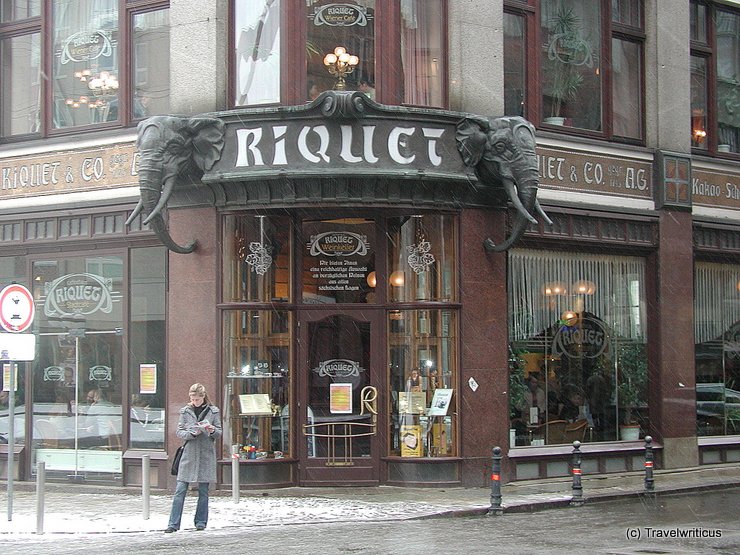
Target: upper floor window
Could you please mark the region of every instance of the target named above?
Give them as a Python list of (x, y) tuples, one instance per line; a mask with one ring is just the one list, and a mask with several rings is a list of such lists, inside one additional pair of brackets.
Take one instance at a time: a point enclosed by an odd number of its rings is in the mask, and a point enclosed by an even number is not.
[(236, 106), (272, 104), (298, 104), (311, 101), (325, 90), (357, 90), (382, 103), (442, 107), (446, 105), (446, 0), (346, 0), (342, 3), (331, 0), (261, 0), (254, 2), (233, 2), (233, 101)]
[(691, 113), (692, 147), (697, 150), (715, 153), (740, 153), (740, 86), (738, 82), (740, 75), (740, 12), (731, 11), (724, 6), (692, 2), (691, 7)]
[[(504, 26), (505, 107), (507, 115), (522, 115), (544, 126), (557, 126), (557, 130), (567, 129), (590, 135), (635, 142), (643, 140), (643, 73), (644, 29), (642, 0), (543, 0), (539, 2), (510, 1), (506, 3)], [(536, 45), (536, 58), (527, 60), (528, 45)]]
[(48, 136), (58, 131), (97, 125), (127, 125), (151, 115), (167, 113), (169, 108), (169, 2), (165, 0), (144, 0), (132, 5), (112, 0), (40, 0), (36, 2), (1, 2), (0, 7), (0, 57), (2, 61), (0, 99), (0, 127), (3, 139), (34, 135)]

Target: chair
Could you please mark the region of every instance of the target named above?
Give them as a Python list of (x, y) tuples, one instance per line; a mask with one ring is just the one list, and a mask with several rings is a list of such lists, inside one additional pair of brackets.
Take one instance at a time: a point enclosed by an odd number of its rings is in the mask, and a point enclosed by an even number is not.
[(115, 451), (122, 451), (122, 445), (121, 436), (118, 432), (113, 422), (109, 420), (108, 425), (108, 449)]
[(568, 422), (564, 420), (555, 420), (547, 422), (540, 427), (544, 429), (547, 444), (557, 444), (566, 442), (565, 437), (565, 429)]
[(586, 432), (588, 423), (586, 419), (581, 419), (567, 425), (564, 430), (564, 443), (571, 443), (577, 440), (583, 442)]
[(39, 447), (46, 448), (59, 448), (59, 430), (53, 423), (48, 420), (42, 419), (36, 419), (34, 424), (39, 433), (41, 442)]

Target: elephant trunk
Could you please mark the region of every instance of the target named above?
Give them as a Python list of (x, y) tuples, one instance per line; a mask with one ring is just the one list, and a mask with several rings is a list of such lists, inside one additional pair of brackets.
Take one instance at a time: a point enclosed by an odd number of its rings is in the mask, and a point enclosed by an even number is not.
[(142, 163), (139, 168), (140, 196), (139, 206), (128, 220), (132, 220), (140, 211), (143, 215), (143, 223), (149, 225), (153, 232), (168, 249), (179, 254), (188, 254), (194, 251), (196, 246), (196, 241), (194, 240), (184, 246), (177, 244), (170, 235), (162, 213), (162, 208), (168, 199), (162, 197), (164, 188), (161, 184), (165, 181), (174, 177), (163, 177), (163, 167), (161, 154), (150, 154), (142, 157)]
[[(484, 247), (489, 252), (500, 252), (505, 251), (512, 247), (521, 237), (525, 232), (530, 224), (536, 221), (533, 215), (533, 211), (538, 211), (537, 195), (538, 183), (537, 169), (535, 167), (533, 175), (529, 175), (518, 181), (518, 200), (520, 203), (517, 207), (516, 216), (512, 225), (509, 236), (501, 243), (497, 245), (489, 238), (484, 241)], [(527, 175), (532, 171), (526, 171)]]

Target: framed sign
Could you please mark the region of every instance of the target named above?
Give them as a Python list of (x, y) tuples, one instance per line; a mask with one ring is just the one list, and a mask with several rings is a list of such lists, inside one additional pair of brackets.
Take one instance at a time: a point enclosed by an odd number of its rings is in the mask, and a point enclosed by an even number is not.
[(157, 364), (140, 364), (140, 394), (157, 394)]
[(330, 386), (330, 412), (333, 414), (352, 414), (352, 383), (332, 383)]

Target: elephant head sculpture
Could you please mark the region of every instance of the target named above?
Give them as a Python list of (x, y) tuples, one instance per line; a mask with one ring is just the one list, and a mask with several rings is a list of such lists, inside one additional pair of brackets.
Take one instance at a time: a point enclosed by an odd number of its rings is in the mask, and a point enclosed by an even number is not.
[(507, 250), (523, 235), (529, 223), (538, 223), (532, 212), (537, 212), (549, 225), (553, 224), (542, 209), (536, 197), (538, 186), (538, 167), (535, 149), (536, 142), (534, 126), (522, 117), (501, 117), (486, 120), (467, 118), (458, 123), (456, 136), (457, 146), (465, 164), (472, 167), (481, 184), (487, 187), (503, 187), (508, 197), (518, 212), (513, 224), (511, 233), (502, 244), (497, 245), (489, 238), (484, 241), (485, 250), (498, 252)]
[(168, 201), (178, 181), (198, 181), (205, 171), (210, 170), (219, 159), (224, 145), (224, 123), (219, 119), (207, 117), (195, 117), (191, 118), (168, 116), (154, 116), (139, 123), (136, 145), (140, 152), (139, 167), (140, 201), (126, 222), (128, 226), (139, 214), (144, 213), (143, 223), (149, 225), (164, 245), (174, 252), (182, 254), (190, 253), (195, 249), (196, 241), (191, 242), (185, 246), (178, 245), (169, 234), (162, 212)]

